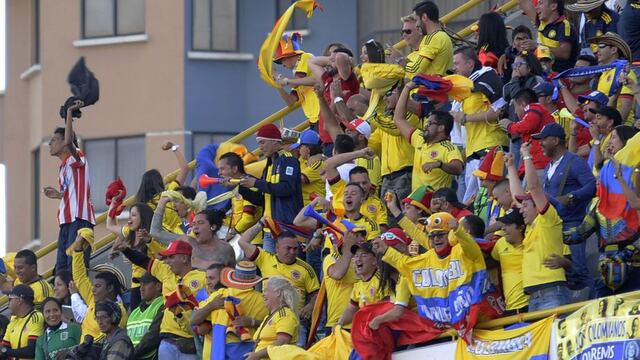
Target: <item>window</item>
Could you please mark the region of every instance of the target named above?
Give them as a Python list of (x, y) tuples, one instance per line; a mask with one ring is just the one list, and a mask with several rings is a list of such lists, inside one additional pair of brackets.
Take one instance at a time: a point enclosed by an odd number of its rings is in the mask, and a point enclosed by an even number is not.
[(32, 239), (40, 239), (41, 232), (40, 231), (40, 206), (41, 196), (43, 196), (41, 189), (40, 174), (40, 149), (39, 147), (32, 152), (32, 168), (33, 190), (32, 219)]
[[(308, 28), (308, 19), (305, 12), (298, 9), (296, 9), (286, 29), (287, 30), (302, 30)], [(276, 0), (276, 21), (293, 3), (297, 0)]]
[(32, 11), (32, 38), (31, 61), (31, 65), (40, 64), (40, 0), (33, 0), (32, 3), (33, 6)]
[(105, 37), (145, 33), (145, 4), (144, 0), (83, 0), (82, 5), (82, 38)]
[(90, 174), (93, 205), (96, 213), (105, 212), (107, 209), (104, 199), (105, 188), (120, 175), (128, 191), (128, 196), (135, 194), (139, 186), (141, 178), (145, 171), (146, 161), (145, 141), (144, 137), (128, 137), (130, 138), (107, 139), (91, 140), (85, 141), (85, 147)]
[(195, 158), (199, 151), (205, 146), (214, 143), (220, 144), (220, 143), (224, 142), (230, 138), (230, 135), (224, 134), (200, 133), (194, 133), (192, 137), (192, 147), (193, 151), (192, 158), (196, 159)]
[(234, 52), (238, 50), (237, 29), (237, 0), (193, 0), (192, 17), (193, 30), (192, 49), (198, 51), (227, 51)]

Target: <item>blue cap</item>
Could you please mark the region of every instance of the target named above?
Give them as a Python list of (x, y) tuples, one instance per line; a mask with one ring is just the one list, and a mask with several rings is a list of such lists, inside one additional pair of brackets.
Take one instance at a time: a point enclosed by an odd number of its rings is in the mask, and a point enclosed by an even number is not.
[(563, 127), (557, 123), (553, 122), (544, 126), (541, 132), (536, 134), (532, 135), (532, 138), (539, 140), (539, 139), (543, 139), (549, 137), (556, 137), (566, 139), (566, 134)]
[(534, 91), (537, 96), (552, 96), (554, 92), (555, 87), (552, 83), (548, 82), (543, 82), (536, 85), (533, 89)]
[(578, 102), (583, 103), (587, 101), (591, 101), (597, 103), (602, 107), (607, 106), (608, 104), (608, 97), (603, 93), (599, 91), (593, 91), (586, 95), (582, 95), (578, 96)]
[(298, 141), (290, 146), (291, 150), (294, 150), (298, 148), (302, 145), (316, 145), (320, 144), (320, 137), (318, 133), (316, 131), (308, 129), (302, 132)]

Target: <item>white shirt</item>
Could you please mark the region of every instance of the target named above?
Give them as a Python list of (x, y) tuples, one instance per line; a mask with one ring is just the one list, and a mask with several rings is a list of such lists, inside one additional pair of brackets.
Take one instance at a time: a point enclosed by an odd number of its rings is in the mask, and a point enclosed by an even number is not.
[(551, 163), (551, 164), (547, 172), (547, 180), (551, 181), (550, 180), (553, 176), (559, 164), (562, 160), (564, 156), (563, 154), (557, 161)]

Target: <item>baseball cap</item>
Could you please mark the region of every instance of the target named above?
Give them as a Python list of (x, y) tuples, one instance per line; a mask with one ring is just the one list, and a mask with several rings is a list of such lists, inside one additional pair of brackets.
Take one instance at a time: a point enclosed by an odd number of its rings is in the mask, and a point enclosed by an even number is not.
[(566, 138), (566, 134), (563, 127), (557, 123), (553, 122), (546, 125), (543, 128), (540, 132), (532, 135), (532, 138), (539, 140), (539, 139), (543, 139), (549, 137), (557, 137), (562, 139)]
[(520, 225), (524, 225), (524, 219), (518, 208), (513, 207), (506, 211), (504, 216), (496, 218), (496, 221), (500, 222), (506, 225), (513, 224)]
[(296, 143), (292, 144), (290, 148), (293, 150), (298, 148), (302, 145), (316, 145), (320, 144), (320, 138), (319, 134), (315, 131), (310, 129), (303, 131), (300, 136), (300, 137)]
[(580, 104), (581, 103), (585, 103), (586, 101), (590, 101), (598, 103), (601, 106), (607, 106), (609, 98), (603, 93), (599, 91), (593, 91), (586, 95), (581, 95), (577, 98)]
[(553, 56), (549, 47), (541, 45), (540, 45), (536, 48), (535, 53), (535, 55), (538, 60), (547, 59), (553, 59)]
[(161, 283), (159, 280), (150, 273), (149, 272), (145, 272), (142, 276), (138, 277), (133, 277), (132, 280), (133, 283), (142, 284), (150, 283), (152, 282)]
[(372, 244), (371, 242), (364, 242), (362, 243), (357, 243), (352, 246), (352, 252), (354, 252), (358, 249), (362, 249), (362, 250), (375, 255)]
[(357, 118), (346, 124), (347, 128), (358, 132), (359, 133), (363, 135), (368, 139), (370, 138), (371, 134), (371, 128), (370, 124), (366, 121), (360, 118)]
[(555, 88), (553, 84), (549, 82), (542, 82), (535, 86), (533, 89), (537, 97), (538, 96), (552, 96)]
[(178, 254), (182, 254), (192, 256), (192, 249), (191, 245), (187, 242), (182, 240), (176, 240), (171, 242), (167, 248), (163, 251), (158, 254), (161, 256), (170, 256)]
[(30, 286), (23, 284), (19, 284), (15, 286), (14, 286), (9, 295), (21, 298), (30, 299), (32, 302), (34, 299), (34, 293), (33, 288), (32, 290)]
[(399, 228), (391, 228), (386, 232), (380, 235), (385, 243), (389, 246), (397, 245), (401, 243), (407, 245), (411, 244), (411, 240), (403, 230)]

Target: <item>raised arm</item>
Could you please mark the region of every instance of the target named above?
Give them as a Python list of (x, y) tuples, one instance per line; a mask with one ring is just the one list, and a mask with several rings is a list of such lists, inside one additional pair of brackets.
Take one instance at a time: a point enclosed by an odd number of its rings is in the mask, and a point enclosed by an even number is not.
[(515, 163), (515, 160), (512, 154), (505, 154), (505, 164), (507, 168), (508, 173), (508, 177), (510, 188), (511, 193), (514, 200), (516, 195), (524, 195), (525, 193), (524, 189), (522, 186)]
[(177, 182), (181, 185), (185, 185), (185, 181), (188, 174), (189, 170), (188, 164), (181, 150), (179, 145), (177, 145), (170, 141), (166, 141), (162, 146), (162, 150), (166, 151), (170, 150), (174, 153), (177, 162), (179, 166), (179, 172), (175, 180)]
[(238, 243), (247, 258), (253, 255), (257, 248), (255, 245), (251, 244), (251, 242), (255, 237), (265, 226), (262, 220), (259, 221), (243, 233), (240, 238)]
[(531, 142), (522, 143), (521, 152), (525, 167), (525, 176), (527, 183), (527, 189), (535, 204), (538, 212), (542, 213), (546, 210), (549, 202), (540, 183), (533, 160), (530, 153), (531, 146)]
[(344, 132), (340, 126), (339, 121), (332, 110), (324, 97), (322, 85), (314, 85), (314, 91), (318, 99), (320, 108), (320, 113), (322, 116), (324, 121), (323, 122), (324, 130), (330, 134), (332, 141), (335, 141), (336, 136), (339, 134), (343, 134)]
[(329, 65), (330, 59), (328, 56), (315, 56), (308, 60), (308, 66), (312, 73), (315, 80), (317, 84), (323, 85), (322, 75), (324, 74), (324, 67)]
[(349, 79), (352, 74), (352, 58), (345, 53), (337, 52), (335, 55), (336, 68), (337, 68), (339, 76), (343, 81)]
[(337, 167), (343, 164), (354, 160), (358, 158), (363, 158), (372, 159), (375, 155), (372, 149), (366, 148), (355, 151), (341, 154), (337, 154), (330, 158), (325, 161), (325, 174), (327, 179), (333, 179), (339, 176), (339, 171), (338, 173)]
[[(118, 225), (116, 217), (112, 217), (108, 215), (106, 221), (106, 229), (112, 233), (116, 236), (122, 236), (122, 227)], [(109, 207), (107, 214), (112, 214), (112, 209), (116, 206), (117, 206), (116, 202), (118, 202), (114, 199), (113, 199)]]
[(313, 209), (318, 202), (321, 197), (318, 197), (313, 200), (306, 206), (301, 209), (294, 219), (293, 224), (310, 230), (314, 230), (318, 228), (318, 224), (316, 220), (310, 217), (305, 216), (304, 214), (307, 208), (309, 207)]
[(81, 108), (85, 104), (80, 100), (76, 100), (67, 110), (65, 128), (65, 132), (64, 143), (68, 148), (71, 154), (77, 161), (81, 160), (78, 155), (76, 147), (73, 141), (74, 137), (73, 124), (73, 112)]
[(351, 248), (355, 243), (355, 235), (351, 232), (347, 232), (343, 237), (343, 241), (341, 253), (342, 253), (341, 257), (337, 259), (335, 263), (327, 268), (327, 275), (331, 278), (335, 280), (341, 280), (345, 275), (348, 271), (351, 265), (351, 261), (353, 257), (353, 253), (351, 252)]
[(409, 94), (411, 90), (417, 87), (417, 86), (413, 81), (406, 83), (400, 95), (394, 112), (393, 119), (400, 132), (405, 139), (410, 142), (411, 140), (411, 136), (416, 129), (416, 128), (410, 125), (406, 120), (407, 104), (409, 98)]
[(159, 200), (153, 216), (151, 225), (150, 230), (150, 235), (155, 239), (164, 245), (168, 246), (170, 242), (179, 238), (180, 238), (180, 235), (164, 230), (163, 225), (163, 220), (166, 205), (170, 200), (167, 196), (162, 196)]

